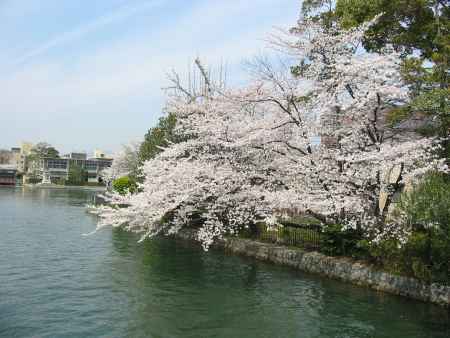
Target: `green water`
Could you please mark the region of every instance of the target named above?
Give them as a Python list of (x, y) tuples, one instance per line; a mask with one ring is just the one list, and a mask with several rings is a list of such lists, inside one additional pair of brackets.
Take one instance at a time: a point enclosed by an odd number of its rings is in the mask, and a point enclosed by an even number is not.
[(95, 228), (95, 218), (84, 211), (84, 204), (93, 198), (92, 192), (57, 190), (29, 190), (0, 188), (0, 337), (278, 337), (282, 338), (295, 337), (450, 337), (450, 322), (448, 312), (442, 308), (380, 293), (309, 275), (300, 272), (218, 252), (205, 253), (194, 246), (170, 240), (156, 240), (137, 245), (137, 236), (117, 230), (106, 229), (89, 237), (81, 236)]

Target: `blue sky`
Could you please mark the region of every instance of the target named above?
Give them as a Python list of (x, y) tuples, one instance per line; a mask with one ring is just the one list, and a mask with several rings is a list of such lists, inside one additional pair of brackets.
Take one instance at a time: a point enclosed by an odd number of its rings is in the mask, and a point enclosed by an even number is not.
[(184, 74), (190, 61), (198, 56), (206, 63), (214, 65), (222, 62), (228, 64), (228, 75), (231, 83), (244, 83), (246, 78), (242, 65), (243, 60), (267, 51), (264, 39), (277, 27), (288, 28), (294, 24), (299, 14), (300, 0), (54, 0), (0, 0), (0, 148), (9, 148), (23, 141), (47, 141), (63, 151), (92, 151), (95, 147), (114, 152), (123, 143), (140, 140), (149, 127), (153, 126), (161, 115), (164, 98), (162, 87), (168, 85), (166, 75), (172, 68)]

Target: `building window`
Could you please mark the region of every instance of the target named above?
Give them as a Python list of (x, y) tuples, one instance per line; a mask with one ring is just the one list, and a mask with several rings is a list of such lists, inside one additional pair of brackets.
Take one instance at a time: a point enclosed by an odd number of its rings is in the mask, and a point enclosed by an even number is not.
[(66, 160), (56, 159), (51, 159), (47, 161), (47, 167), (50, 169), (67, 169), (67, 162)]

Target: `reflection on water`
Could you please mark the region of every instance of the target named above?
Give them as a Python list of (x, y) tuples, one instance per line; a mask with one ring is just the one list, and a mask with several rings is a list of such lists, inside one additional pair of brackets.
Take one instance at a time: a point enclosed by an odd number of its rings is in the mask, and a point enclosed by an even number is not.
[(95, 217), (87, 214), (82, 207), (94, 197), (92, 192), (72, 190), (52, 190), (0, 189), (0, 337), (36, 337), (98, 337), (348, 337), (449, 337), (449, 313), (441, 308), (372, 291), (243, 258), (225, 255), (221, 252), (204, 253), (192, 244), (166, 239), (160, 239), (137, 244), (138, 237), (117, 229), (106, 229), (90, 237), (80, 236), (95, 227)]

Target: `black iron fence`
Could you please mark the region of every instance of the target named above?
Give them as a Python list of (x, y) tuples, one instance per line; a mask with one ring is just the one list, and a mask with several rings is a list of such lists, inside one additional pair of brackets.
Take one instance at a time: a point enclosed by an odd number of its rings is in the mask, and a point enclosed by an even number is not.
[(275, 227), (269, 227), (265, 224), (259, 222), (251, 231), (247, 231), (242, 234), (243, 237), (251, 238), (265, 242), (274, 243), (289, 246), (293, 246), (311, 250), (317, 250), (320, 248), (321, 238), (320, 228), (316, 225), (312, 224), (296, 224), (290, 223)]

